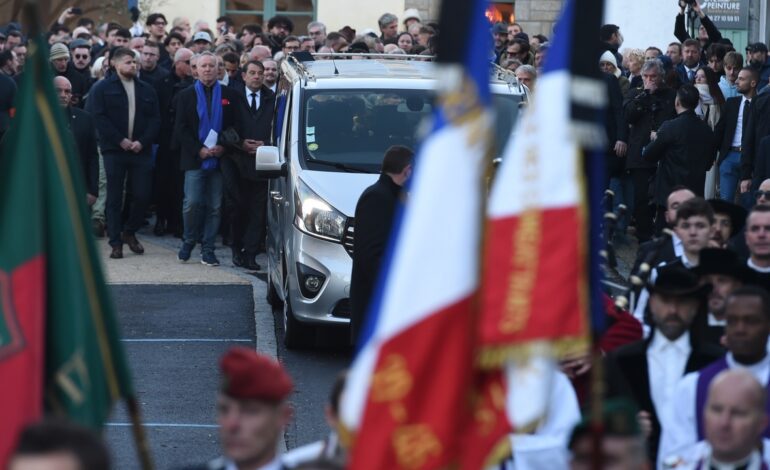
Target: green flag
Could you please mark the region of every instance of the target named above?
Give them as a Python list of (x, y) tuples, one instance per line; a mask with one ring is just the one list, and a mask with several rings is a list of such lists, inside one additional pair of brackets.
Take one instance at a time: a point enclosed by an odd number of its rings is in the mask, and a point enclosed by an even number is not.
[[(53, 77), (48, 64), (48, 48), (42, 36), (30, 42), (30, 53), (16, 101), (17, 115), (4, 139), (0, 155), (0, 233), (0, 270), (11, 272), (32, 258), (42, 258), (43, 274), (37, 285), (16, 285), (23, 292), (36, 291), (44, 316), (45, 329), (44, 358), (44, 402), (47, 413), (66, 417), (81, 424), (97, 429), (103, 425), (115, 401), (133, 395), (129, 369), (120, 343), (117, 324), (90, 228), (83, 171), (53, 87)], [(0, 402), (0, 416), (4, 407), (14, 405)]]

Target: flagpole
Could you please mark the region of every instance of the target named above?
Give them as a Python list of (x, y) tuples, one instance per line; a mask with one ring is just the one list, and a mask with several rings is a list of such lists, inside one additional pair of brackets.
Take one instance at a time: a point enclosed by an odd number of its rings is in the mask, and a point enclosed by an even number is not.
[(131, 396), (126, 399), (127, 408), (132, 424), (132, 432), (142, 470), (153, 470), (154, 467), (144, 427), (142, 423), (140, 409), (138, 402), (134, 396)]

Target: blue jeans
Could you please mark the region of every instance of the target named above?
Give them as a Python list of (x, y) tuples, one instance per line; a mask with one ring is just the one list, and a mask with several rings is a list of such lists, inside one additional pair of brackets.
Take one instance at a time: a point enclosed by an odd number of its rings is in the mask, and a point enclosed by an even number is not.
[(621, 177), (615, 177), (611, 178), (609, 187), (615, 194), (613, 202), (613, 210), (617, 215), (619, 204), (625, 204), (627, 209), (624, 215), (617, 220), (616, 227), (616, 233), (621, 234), (625, 234), (627, 228), (634, 210), (634, 188), (630, 176), (625, 174)]
[(734, 202), (737, 189), (740, 177), (740, 162), (741, 154), (738, 152), (730, 151), (721, 163), (719, 167), (720, 183), (720, 199), (725, 200), (730, 202)]
[(213, 253), (215, 248), (215, 239), (218, 232), (221, 216), (221, 208), (223, 188), (221, 171), (217, 169), (208, 171), (200, 170), (189, 170), (185, 172), (183, 212), (184, 232), (183, 236), (184, 242), (194, 246), (198, 240), (202, 241), (201, 253)]

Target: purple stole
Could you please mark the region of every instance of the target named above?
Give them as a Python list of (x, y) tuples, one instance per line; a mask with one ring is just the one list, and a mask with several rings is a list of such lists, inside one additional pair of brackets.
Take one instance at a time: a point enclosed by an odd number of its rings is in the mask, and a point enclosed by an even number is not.
[[(699, 371), (699, 376), (697, 381), (696, 394), (696, 417), (698, 442), (705, 439), (703, 416), (707, 399), (709, 385), (716, 375), (729, 368), (727, 361), (726, 356), (703, 369)], [(770, 394), (768, 394), (766, 405), (766, 411), (770, 416)], [(770, 438), (770, 425), (763, 431), (763, 437)], [(770, 390), (770, 382), (765, 387), (766, 390)]]

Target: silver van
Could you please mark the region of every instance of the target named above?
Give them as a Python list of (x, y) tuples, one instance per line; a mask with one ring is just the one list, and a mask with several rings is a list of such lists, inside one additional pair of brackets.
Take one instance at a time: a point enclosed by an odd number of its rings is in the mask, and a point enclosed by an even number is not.
[[(348, 325), (350, 316), (350, 291), (353, 241), (355, 234), (354, 211), (361, 193), (376, 181), (385, 151), (392, 145), (406, 145), (416, 150), (418, 130), (425, 117), (430, 114), (437, 81), (435, 64), (398, 56), (379, 56), (363, 59), (327, 55), (324, 60), (301, 61), (292, 56), (281, 65), (282, 77), (278, 83), (275, 127), (276, 147), (264, 146), (257, 150), (257, 173), (269, 179), (267, 249), (268, 300), (273, 307), (283, 306), (284, 342), (289, 349), (311, 345), (314, 338), (314, 326), (320, 324)], [(495, 69), (490, 72), (494, 103), (497, 110), (497, 156), (501, 153), (528, 93), (510, 73)]]

